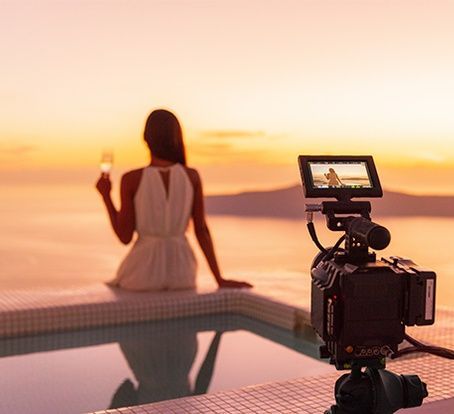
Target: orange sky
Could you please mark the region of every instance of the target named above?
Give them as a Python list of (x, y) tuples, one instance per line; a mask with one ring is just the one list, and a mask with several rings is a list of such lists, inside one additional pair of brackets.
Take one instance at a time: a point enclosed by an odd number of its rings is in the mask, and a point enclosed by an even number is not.
[(29, 179), (30, 173), (43, 182), (93, 174), (103, 148), (114, 148), (117, 173), (131, 166), (142, 165), (147, 158), (141, 138), (144, 121), (149, 111), (157, 107), (171, 108), (179, 116), (185, 130), (190, 163), (201, 168), (209, 192), (233, 191), (237, 189), (277, 187), (298, 181), (295, 157), (300, 153), (374, 154), (385, 187), (419, 193), (454, 193), (454, 76), (454, 3), (449, 1), (342, 1), (102, 1), (36, 1), (1, 1), (0, 8), (0, 167), (2, 177), (14, 183)]

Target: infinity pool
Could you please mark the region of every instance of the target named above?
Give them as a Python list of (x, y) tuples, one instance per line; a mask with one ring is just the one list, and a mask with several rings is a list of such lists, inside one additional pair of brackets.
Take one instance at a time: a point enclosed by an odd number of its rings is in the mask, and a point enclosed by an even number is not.
[(99, 329), (4, 340), (0, 341), (0, 414), (77, 414), (153, 402), (186, 396), (208, 393), (272, 381), (315, 375), (335, 370), (332, 366), (318, 360), (318, 342), (309, 330), (307, 334), (295, 337), (293, 333), (246, 317), (234, 315), (209, 316), (129, 325)]

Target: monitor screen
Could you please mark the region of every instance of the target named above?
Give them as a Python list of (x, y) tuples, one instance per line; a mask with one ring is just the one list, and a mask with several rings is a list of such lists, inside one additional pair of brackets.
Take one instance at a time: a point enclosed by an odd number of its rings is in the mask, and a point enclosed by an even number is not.
[(305, 196), (315, 198), (333, 197), (345, 201), (355, 197), (381, 197), (383, 194), (375, 165), (372, 156), (352, 156), (348, 155), (340, 156), (300, 155), (298, 158), (304, 192)]
[(367, 162), (363, 161), (310, 161), (308, 163), (312, 177), (312, 186), (319, 189), (336, 187), (341, 188), (349, 188), (353, 189), (368, 188), (372, 188), (372, 184), (367, 164)]

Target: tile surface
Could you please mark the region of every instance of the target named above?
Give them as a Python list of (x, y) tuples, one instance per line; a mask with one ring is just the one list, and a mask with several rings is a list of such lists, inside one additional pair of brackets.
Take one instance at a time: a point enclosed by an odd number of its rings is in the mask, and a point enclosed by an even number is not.
[[(333, 392), (333, 384), (342, 373), (336, 372), (333, 367), (333, 373), (328, 375), (266, 384), (247, 387), (237, 390), (184, 398), (145, 405), (138, 407), (125, 408), (114, 410), (100, 411), (95, 414), (120, 413), (126, 414), (151, 413), (226, 413), (283, 413), (320, 414), (334, 403)], [(427, 356), (413, 359), (393, 362), (388, 365), (388, 369), (396, 373), (412, 374), (417, 373), (424, 381), (428, 383), (429, 395), (425, 400), (425, 407), (434, 407), (433, 413), (441, 414), (436, 408), (435, 402), (454, 397), (454, 385), (452, 380), (454, 372), (451, 362), (435, 357)], [(418, 409), (414, 409), (410, 412), (418, 413)], [(449, 414), (449, 410), (442, 413)], [(451, 413), (454, 412), (453, 404)], [(403, 410), (402, 414), (409, 411)]]
[(183, 291), (161, 292), (130, 292), (102, 285), (95, 285), (84, 288), (49, 291), (0, 291), (0, 338), (13, 337), (112, 325), (135, 322), (171, 319), (175, 318), (218, 313), (240, 313), (288, 329), (293, 329), (295, 322), (295, 307), (263, 297), (245, 289), (221, 289), (209, 292)]

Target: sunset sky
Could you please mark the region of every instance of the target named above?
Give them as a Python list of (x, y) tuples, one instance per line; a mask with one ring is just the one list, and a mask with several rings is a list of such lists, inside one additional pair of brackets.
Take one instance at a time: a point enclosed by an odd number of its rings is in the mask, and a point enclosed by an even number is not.
[(30, 180), (45, 183), (66, 180), (92, 183), (103, 148), (114, 149), (116, 172), (145, 164), (147, 157), (141, 131), (149, 111), (162, 106), (175, 112), (184, 127), (190, 164), (202, 169), (208, 193), (258, 188), (273, 188), (298, 182), (297, 154), (372, 154), (376, 160), (384, 187), (408, 192), (454, 194), (454, 1), (426, 1), (310, 0), (286, 1), (163, 1), (4, 1), (0, 2), (0, 171), (3, 182), (19, 185)]

